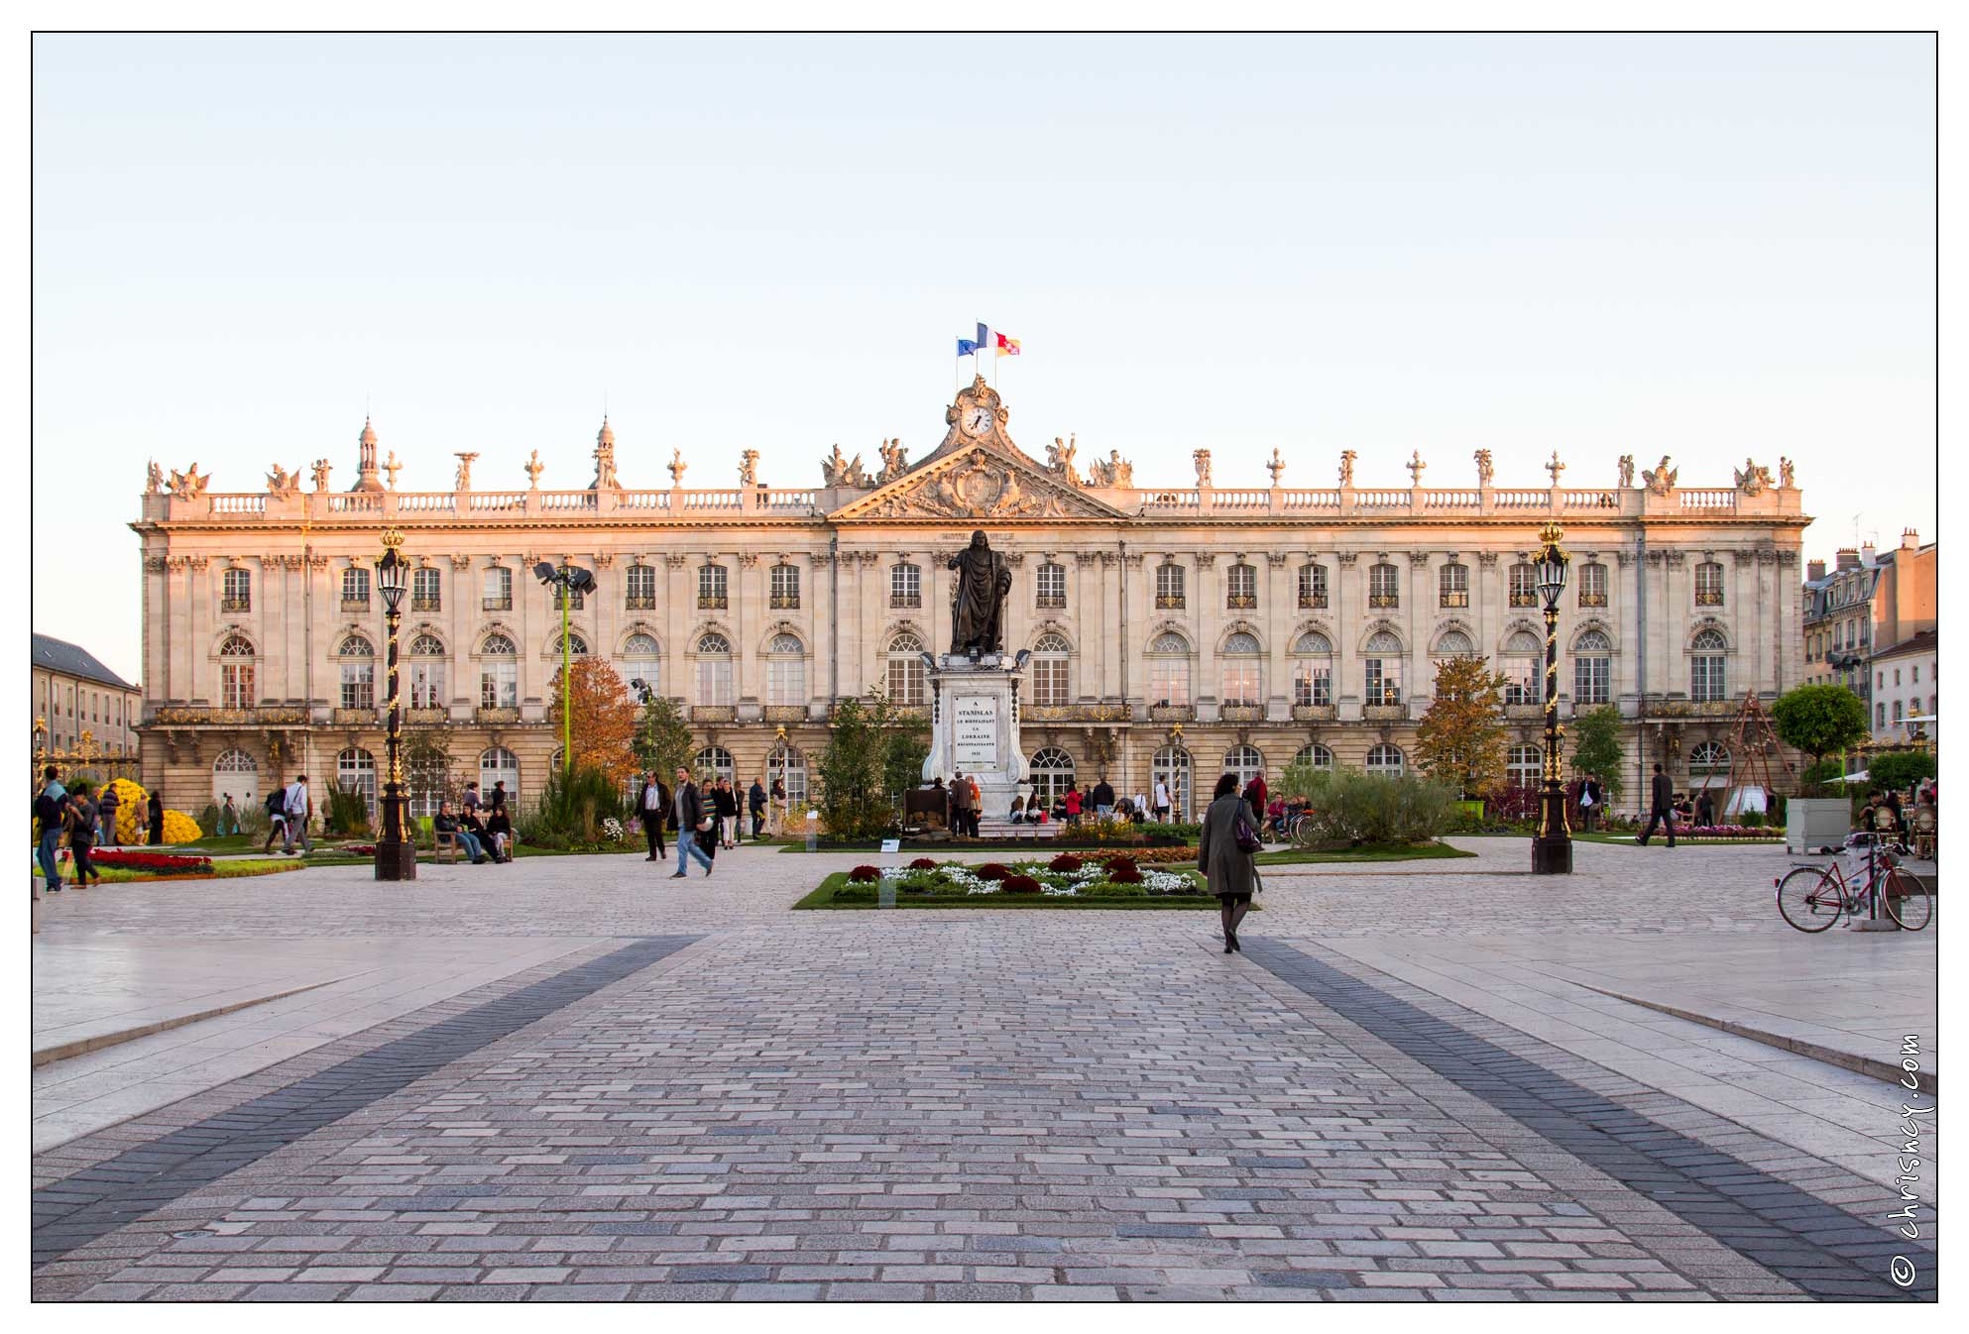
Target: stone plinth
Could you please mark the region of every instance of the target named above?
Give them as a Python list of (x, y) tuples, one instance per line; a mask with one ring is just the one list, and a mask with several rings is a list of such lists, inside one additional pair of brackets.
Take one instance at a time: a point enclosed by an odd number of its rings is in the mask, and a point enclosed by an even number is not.
[(1020, 739), (1019, 692), (1023, 671), (1001, 654), (986, 654), (977, 659), (944, 654), (928, 672), (932, 695), (932, 745), (921, 772), (926, 782), (940, 776), (948, 783), (960, 772), (977, 780), (983, 814), (1001, 818), (1008, 809), (1019, 784), (1027, 778), (1027, 766)]

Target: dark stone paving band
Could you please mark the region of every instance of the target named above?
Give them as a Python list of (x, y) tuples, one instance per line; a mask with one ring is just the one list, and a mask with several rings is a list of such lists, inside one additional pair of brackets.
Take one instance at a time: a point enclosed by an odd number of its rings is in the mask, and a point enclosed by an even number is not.
[[(1933, 1252), (1893, 1238), (1885, 1221), (1868, 1222), (1715, 1148), (1690, 1138), (1449, 1022), (1278, 941), (1253, 937), (1243, 940), (1247, 957), (1388, 1044), (1728, 1247), (1818, 1298), (1936, 1300)], [(1915, 1283), (1904, 1291), (1887, 1277), (1895, 1255), (1918, 1255)]]
[(653, 964), (698, 939), (695, 935), (645, 938), (398, 1039), (34, 1191), (32, 1210), (32, 1262), (36, 1267), (47, 1264), (351, 1114), (472, 1053)]

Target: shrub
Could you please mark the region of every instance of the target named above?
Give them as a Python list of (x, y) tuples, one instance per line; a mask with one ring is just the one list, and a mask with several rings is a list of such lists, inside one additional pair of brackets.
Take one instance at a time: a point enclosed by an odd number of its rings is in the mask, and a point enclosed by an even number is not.
[(1080, 858), (1070, 853), (1061, 852), (1047, 864), (1052, 871), (1066, 873), (1080, 870), (1084, 864)]
[(1120, 870), (1134, 871), (1138, 869), (1137, 862), (1132, 858), (1128, 856), (1117, 855), (1106, 860), (1103, 864), (1103, 870), (1111, 877)]
[(1011, 873), (1004, 865), (994, 862), (989, 862), (978, 867), (975, 872), (979, 879), (987, 881), (1004, 881)]
[(1026, 894), (1038, 894), (1041, 890), (1040, 882), (1029, 875), (1008, 875), (1002, 882), (1002, 890), (1007, 893)]
[(909, 868), (913, 870), (935, 870), (937, 866), (936, 860), (926, 857), (919, 857), (909, 862)]
[(850, 883), (872, 883), (880, 880), (880, 869), (871, 865), (860, 865), (853, 868), (849, 874)]
[(1414, 776), (1384, 777), (1344, 768), (1329, 772), (1316, 770), (1299, 776), (1296, 786), (1310, 801), (1316, 839), (1351, 844), (1416, 842), (1435, 837), (1452, 827), (1455, 795), (1447, 784)]
[(1107, 878), (1110, 883), (1118, 885), (1137, 885), (1143, 882), (1143, 876), (1137, 867), (1123, 859), (1119, 859), (1117, 863), (1107, 868)]
[(608, 847), (614, 842), (604, 830), (605, 821), (625, 817), (624, 800), (616, 786), (602, 770), (591, 767), (578, 767), (571, 771), (551, 769), (543, 795), (530, 817), (516, 823), (523, 841), (536, 846), (561, 850)]
[(148, 792), (136, 782), (126, 778), (117, 778), (105, 786), (115, 790), (119, 801), (116, 825), (117, 841), (124, 844), (142, 844), (147, 840), (146, 807)]
[(1892, 751), (1873, 754), (1868, 765), (1869, 785), (1882, 791), (1897, 790), (1903, 791), (1921, 781), (1934, 778), (1937, 772), (1935, 759), (1932, 754), (1913, 751)]
[(209, 802), (199, 811), (195, 821), (204, 828), (217, 829), (220, 820), (221, 812), (217, 804)]
[(1105, 882), (1098, 882), (1082, 888), (1078, 893), (1090, 897), (1144, 897), (1148, 893), (1140, 883), (1140, 877), (1138, 873), (1133, 881), (1112, 880)]
[(183, 812), (166, 808), (164, 815), (161, 840), (166, 844), (177, 844), (197, 841), (202, 833), (199, 824)]
[(361, 835), (369, 832), (369, 816), (367, 803), (361, 791), (345, 790), (338, 787), (330, 787), (326, 794), (328, 801), (325, 832), (347, 835)]

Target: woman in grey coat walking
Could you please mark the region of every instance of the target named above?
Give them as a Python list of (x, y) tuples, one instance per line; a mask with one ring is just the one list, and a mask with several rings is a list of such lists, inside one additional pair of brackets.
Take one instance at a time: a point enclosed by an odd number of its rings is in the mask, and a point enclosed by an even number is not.
[(1248, 808), (1240, 796), (1237, 775), (1225, 772), (1216, 783), (1214, 797), (1203, 818), (1199, 842), (1198, 870), (1206, 875), (1210, 892), (1219, 897), (1225, 953), (1242, 952), (1235, 932), (1250, 907), (1256, 876), (1252, 855), (1239, 848), (1236, 832), (1238, 821), (1249, 823)]

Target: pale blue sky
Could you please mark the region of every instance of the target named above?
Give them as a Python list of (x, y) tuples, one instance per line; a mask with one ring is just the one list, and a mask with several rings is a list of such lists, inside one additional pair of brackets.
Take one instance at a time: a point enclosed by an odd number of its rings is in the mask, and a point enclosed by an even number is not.
[(538, 447), (546, 486), (583, 486), (606, 394), (626, 485), (668, 485), (662, 463), (681, 445), (695, 485), (732, 485), (738, 449), (757, 447), (772, 485), (812, 485), (833, 442), (872, 461), (880, 438), (899, 435), (918, 457), (941, 437), (957, 336), (982, 319), (1024, 340), (1025, 356), (1000, 368), (1012, 434), (1031, 451), (1072, 430), (1085, 457), (1118, 447), (1144, 483), (1191, 479), (1190, 450), (1212, 447), (1218, 485), (1260, 485), (1274, 445), (1291, 460), (1287, 484), (1331, 485), (1341, 449), (1359, 450), (1360, 485), (1405, 484), (1404, 459), (1420, 448), (1434, 485), (1473, 485), (1475, 448), (1494, 450), (1500, 485), (1538, 485), (1556, 447), (1573, 483), (1612, 482), (1617, 455), (1676, 456), (1685, 485), (1725, 485), (1743, 457), (1796, 459), (1817, 556), (1862, 534), (1934, 529), (1934, 67), (1927, 37), (43, 37), (35, 42), (35, 517), (39, 538), (84, 555), (86, 597), (38, 600), (35, 628), (81, 642), (133, 678), (141, 665), (135, 515), (145, 459), (214, 472), (214, 490), (262, 490), (267, 466), (332, 458), (338, 487), (351, 484), (365, 401), (410, 490), (449, 487), (455, 450), (479, 449), (479, 486), (525, 485), (519, 464)]

